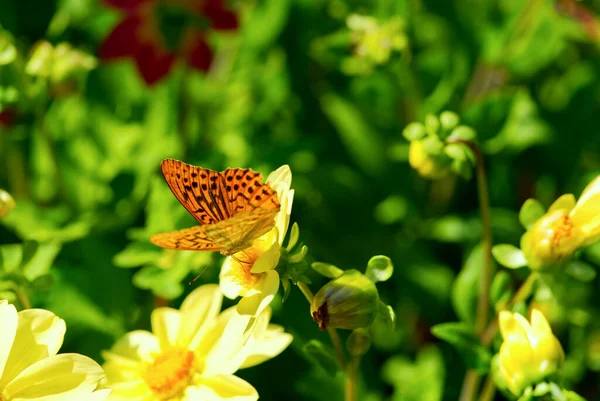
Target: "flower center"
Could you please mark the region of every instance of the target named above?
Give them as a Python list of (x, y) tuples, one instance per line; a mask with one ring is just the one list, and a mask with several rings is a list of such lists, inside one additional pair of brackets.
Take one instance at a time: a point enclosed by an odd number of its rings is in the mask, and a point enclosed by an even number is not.
[(552, 224), (553, 233), (552, 243), (554, 247), (558, 247), (562, 239), (568, 238), (571, 236), (573, 225), (568, 215), (564, 214), (563, 216), (558, 219)]
[(245, 251), (237, 254), (242, 256), (240, 257), (236, 256), (232, 256), (235, 261), (237, 269), (233, 278), (233, 281), (239, 284), (244, 287), (250, 287), (254, 285), (258, 280), (261, 274), (259, 273), (252, 273), (251, 270), (254, 264), (258, 258), (257, 252), (253, 249), (249, 249)]
[(162, 353), (155, 358), (153, 363), (148, 367), (144, 375), (144, 378), (147, 384), (159, 400), (167, 400), (181, 395), (190, 382), (194, 372), (194, 355), (191, 351), (181, 348), (171, 348)]

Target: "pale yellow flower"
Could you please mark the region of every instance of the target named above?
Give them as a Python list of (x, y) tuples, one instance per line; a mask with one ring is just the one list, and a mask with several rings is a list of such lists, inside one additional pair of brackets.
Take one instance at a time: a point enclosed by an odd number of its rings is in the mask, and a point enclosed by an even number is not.
[(279, 275), (276, 270), (281, 254), (281, 247), (288, 228), (293, 200), (294, 190), (290, 189), (292, 176), (289, 166), (285, 165), (268, 175), (267, 182), (277, 193), (281, 208), (275, 219), (276, 223), (274, 228), (266, 234), (254, 241), (251, 247), (226, 258), (220, 273), (220, 286), (224, 295), (231, 299), (235, 299), (239, 296), (243, 297), (237, 305), (237, 312), (243, 315), (255, 316), (261, 313), (271, 302), (279, 288)]
[(360, 57), (366, 58), (376, 64), (382, 64), (388, 61), (393, 51), (402, 51), (407, 47), (408, 43), (407, 37), (404, 33), (404, 22), (400, 17), (395, 17), (382, 24), (372, 17), (353, 14), (347, 18), (347, 25), (353, 34), (353, 40), (356, 44), (356, 54)]
[(229, 308), (220, 314), (222, 295), (217, 285), (204, 285), (191, 292), (178, 310), (166, 307), (155, 309), (151, 315), (152, 332), (139, 330), (129, 333), (116, 343), (111, 350), (104, 353), (108, 383), (113, 389), (109, 401), (137, 400), (142, 401), (170, 401), (221, 400), (252, 401), (258, 399), (258, 394), (252, 385), (234, 375), (238, 369), (256, 365), (277, 355), (287, 347), (292, 339), (291, 335), (283, 332), (281, 327), (269, 324), (270, 308), (255, 319), (237, 314), (234, 308)]
[(576, 250), (594, 243), (600, 239), (600, 175), (585, 188), (577, 203), (573, 194), (567, 194), (560, 197), (551, 205), (547, 213), (536, 222), (523, 236), (521, 240), (521, 248), (531, 269), (537, 270), (552, 266), (569, 259)]
[(526, 387), (537, 384), (557, 372), (564, 361), (564, 352), (559, 342), (553, 333), (544, 315), (536, 309), (532, 309), (531, 324), (521, 314), (504, 311), (500, 312), (499, 319), (500, 330), (503, 340), (500, 348), (498, 361), (501, 375), (505, 382), (507, 387), (514, 395), (519, 396)]
[(447, 177), (451, 173), (450, 164), (450, 159), (444, 154), (437, 156), (430, 155), (426, 151), (422, 140), (415, 140), (410, 142), (409, 153), (409, 165), (413, 168), (423, 177), (429, 179), (439, 179)]
[(17, 313), (16, 309), (5, 300), (0, 300), (0, 401), (80, 401), (84, 400), (101, 401), (107, 398), (110, 389), (99, 390), (99, 386), (105, 375), (101, 367), (90, 358), (77, 354), (57, 354), (62, 344), (66, 328), (65, 322), (49, 311), (38, 309), (28, 309)]

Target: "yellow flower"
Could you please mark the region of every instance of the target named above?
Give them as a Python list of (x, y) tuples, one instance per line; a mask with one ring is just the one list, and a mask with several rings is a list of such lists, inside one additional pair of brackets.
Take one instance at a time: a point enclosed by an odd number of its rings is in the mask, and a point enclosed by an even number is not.
[(354, 35), (353, 40), (356, 44), (356, 54), (360, 57), (367, 58), (375, 64), (382, 64), (388, 61), (392, 52), (404, 50), (408, 44), (407, 38), (403, 31), (404, 29), (404, 23), (402, 19), (397, 17), (391, 19), (383, 24), (379, 24), (375, 18), (353, 14), (347, 18), (347, 25)]
[(564, 360), (564, 352), (558, 340), (553, 334), (549, 325), (543, 314), (534, 308), (531, 315), (531, 325), (523, 315), (506, 311), (500, 312), (499, 323), (503, 341), (500, 348), (498, 361), (501, 375), (505, 382), (508, 389), (516, 396), (520, 396), (525, 388), (538, 383), (557, 372)]
[(436, 156), (431, 155), (426, 152), (424, 146), (423, 141), (419, 140), (415, 140), (410, 142), (409, 153), (409, 165), (416, 170), (422, 177), (430, 179), (440, 179), (449, 175), (450, 171), (450, 159), (444, 155)]
[(226, 258), (220, 273), (220, 286), (224, 295), (232, 300), (239, 296), (243, 297), (237, 305), (237, 312), (243, 315), (255, 316), (261, 313), (271, 302), (279, 288), (279, 275), (276, 270), (281, 254), (281, 247), (288, 228), (293, 200), (294, 190), (290, 189), (292, 176), (289, 166), (285, 165), (268, 175), (267, 182), (277, 193), (281, 206), (280, 210), (275, 219), (275, 227), (269, 232), (256, 240), (251, 247)]
[(536, 222), (523, 236), (521, 240), (521, 248), (528, 262), (529, 267), (534, 270), (543, 269), (569, 259), (576, 250), (589, 245), (600, 239), (600, 175), (588, 185), (577, 202), (572, 194), (566, 194), (557, 199), (550, 207), (547, 213)]
[(102, 401), (108, 396), (110, 389), (99, 389), (99, 385), (105, 376), (101, 367), (90, 358), (77, 354), (57, 354), (62, 344), (66, 328), (65, 322), (49, 311), (38, 309), (28, 309), (17, 313), (16, 309), (5, 300), (0, 300), (0, 401), (48, 400), (77, 401), (85, 400)]
[(238, 369), (256, 365), (277, 355), (287, 347), (292, 339), (291, 335), (283, 332), (281, 326), (269, 325), (270, 308), (255, 319), (237, 314), (234, 307), (221, 312), (222, 295), (217, 285), (204, 285), (191, 292), (178, 310), (162, 306), (154, 310), (151, 317), (152, 333), (141, 330), (130, 332), (115, 344), (112, 349), (103, 354), (106, 360), (105, 367), (109, 383), (113, 389), (109, 401), (133, 400), (154, 401), (230, 400), (249, 401), (258, 400), (258, 394), (250, 384), (234, 375)]

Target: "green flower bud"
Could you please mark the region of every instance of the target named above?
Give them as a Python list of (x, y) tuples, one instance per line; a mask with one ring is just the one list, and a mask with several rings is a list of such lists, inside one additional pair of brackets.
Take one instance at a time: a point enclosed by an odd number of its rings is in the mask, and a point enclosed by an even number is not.
[(11, 195), (6, 191), (2, 189), (0, 189), (0, 218), (6, 216), (15, 206), (15, 202)]
[(434, 155), (427, 151), (432, 146), (425, 146), (428, 144), (423, 140), (417, 140), (411, 142), (409, 149), (409, 163), (422, 177), (430, 179), (440, 179), (448, 176), (451, 171), (451, 159), (445, 154)]
[(454, 112), (450, 111), (445, 111), (441, 113), (439, 118), (440, 120), (441, 125), (443, 130), (449, 131), (453, 129), (459, 124), (460, 120), (459, 116)]
[(372, 341), (370, 334), (365, 328), (359, 328), (352, 331), (347, 341), (347, 348), (351, 356), (356, 357), (361, 356), (367, 353), (371, 345)]
[(353, 269), (344, 272), (344, 274), (323, 286), (315, 295), (311, 305), (311, 313), (314, 319), (319, 325), (319, 330), (324, 330), (328, 327), (347, 329), (353, 329), (371, 326), (377, 314), (379, 299), (375, 284), (359, 271)]

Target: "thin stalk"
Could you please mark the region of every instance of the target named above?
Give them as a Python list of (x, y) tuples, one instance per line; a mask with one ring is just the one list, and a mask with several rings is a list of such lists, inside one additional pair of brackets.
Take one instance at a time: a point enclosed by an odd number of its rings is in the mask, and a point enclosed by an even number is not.
[(480, 384), (481, 380), (481, 376), (474, 371), (469, 369), (466, 374), (463, 383), (461, 391), (459, 398), (459, 401), (471, 401), (475, 399), (475, 396)]
[(360, 357), (355, 355), (351, 360), (347, 367), (345, 382), (345, 401), (357, 401), (357, 373), (359, 369), (360, 361)]
[(15, 285), (13, 290), (19, 301), (22, 307), (22, 309), (31, 309), (31, 303), (28, 296), (26, 292), (17, 285)]
[[(347, 370), (347, 366), (344, 354), (343, 347), (341, 340), (335, 328), (327, 328), (327, 331), (330, 337), (335, 350), (338, 361), (342, 370), (345, 371)], [(313, 293), (308, 286), (304, 283), (298, 281), (298, 286), (301, 291), (304, 295), (310, 305), (314, 297)]]
[(493, 401), (496, 391), (496, 387), (494, 383), (491, 375), (488, 375), (483, 385), (483, 387), (479, 398), (478, 401)]

